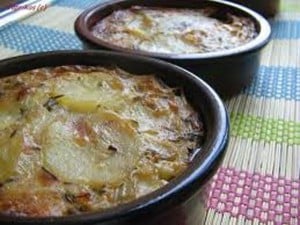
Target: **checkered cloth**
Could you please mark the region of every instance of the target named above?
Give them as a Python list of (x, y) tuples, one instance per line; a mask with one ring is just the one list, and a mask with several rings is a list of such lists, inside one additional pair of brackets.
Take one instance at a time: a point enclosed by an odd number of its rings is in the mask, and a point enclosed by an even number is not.
[[(280, 15), (271, 21), (273, 32), (271, 42), (264, 51), (259, 72), (250, 87), (245, 90), (238, 96), (226, 102), (231, 117), (231, 140), (222, 166), (215, 177), (211, 190), (205, 221), (207, 225), (234, 224), (273, 224), (300, 225), (300, 219), (300, 71), (300, 0), (284, 0)], [(82, 49), (82, 42), (74, 35), (73, 23), (77, 16), (86, 8), (103, 1), (99, 0), (57, 0), (55, 4), (43, 12), (38, 13), (24, 20), (5, 27), (0, 30), (0, 59), (22, 54), (61, 49)]]

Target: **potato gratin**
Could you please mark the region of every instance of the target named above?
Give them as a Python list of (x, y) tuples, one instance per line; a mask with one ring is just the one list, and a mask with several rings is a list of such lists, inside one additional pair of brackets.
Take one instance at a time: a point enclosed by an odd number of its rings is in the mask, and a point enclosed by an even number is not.
[(201, 53), (220, 51), (237, 47), (247, 43), (254, 39), (257, 35), (255, 24), (250, 18), (233, 14), (229, 12), (223, 12), (217, 8), (209, 7), (201, 9), (184, 9), (166, 8), (144, 7), (134, 6), (128, 9), (117, 10), (97, 23), (92, 29), (93, 35), (103, 41), (120, 47), (157, 53), (176, 54)]
[(128, 202), (155, 190), (164, 185), (179, 174), (187, 167), (194, 149), (198, 147), (203, 136), (203, 128), (198, 115), (187, 102), (180, 89), (167, 87), (151, 75), (142, 75), (136, 76), (116, 68), (76, 66), (65, 66), (63, 67), (37, 69), (1, 79), (0, 90), (0, 214), (4, 215), (36, 217), (61, 216), (104, 209)]

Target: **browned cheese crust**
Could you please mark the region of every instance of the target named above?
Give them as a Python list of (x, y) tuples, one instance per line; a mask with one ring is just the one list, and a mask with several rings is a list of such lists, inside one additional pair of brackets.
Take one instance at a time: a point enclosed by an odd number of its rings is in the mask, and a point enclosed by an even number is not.
[(93, 35), (103, 41), (110, 44), (120, 47), (145, 51), (149, 52), (171, 54), (179, 54), (202, 53), (221, 51), (238, 47), (247, 43), (254, 39), (257, 35), (257, 33), (254, 22), (249, 18), (243, 16), (239, 16), (229, 12), (225, 13), (216, 8), (190, 9), (158, 8), (154, 8), (134, 6), (128, 9), (117, 10), (97, 23), (93, 28)]
[(192, 150), (198, 147), (203, 136), (203, 127), (198, 115), (188, 103), (180, 89), (167, 87), (153, 75), (133, 75), (117, 68), (112, 68), (77, 66), (66, 66), (62, 67), (37, 69), (1, 79), (0, 88), (0, 214), (5, 215), (32, 217), (59, 216), (101, 210), (134, 200), (165, 185), (184, 170), (189, 163)]

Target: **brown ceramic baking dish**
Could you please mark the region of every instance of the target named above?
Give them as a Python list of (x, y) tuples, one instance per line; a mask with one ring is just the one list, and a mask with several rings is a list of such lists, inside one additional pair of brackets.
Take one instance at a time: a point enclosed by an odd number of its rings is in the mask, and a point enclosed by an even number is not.
[(271, 17), (276, 15), (279, 11), (280, 4), (280, 0), (232, 0), (230, 1), (235, 2), (246, 6), (250, 8), (267, 17)]
[[(261, 16), (255, 12), (243, 6), (226, 1), (214, 0), (210, 1), (204, 0), (191, 0), (187, 1), (175, 0), (171, 1), (149, 0), (117, 0), (95, 6), (83, 12), (77, 19), (75, 23), (75, 30), (77, 34), (84, 43), (86, 48), (95, 49), (105, 49), (124, 52), (132, 54), (152, 57), (165, 60), (183, 67), (189, 70), (209, 83), (221, 96), (226, 97), (234, 95), (238, 93), (245, 87), (250, 84), (252, 79), (258, 71), (260, 59), (261, 50), (269, 41), (271, 30), (269, 23)], [(97, 22), (109, 15), (116, 10), (128, 8), (135, 5), (139, 6), (160, 7), (191, 8), (216, 7), (218, 10), (217, 17), (222, 18), (228, 12), (251, 18), (255, 24), (258, 35), (253, 40), (246, 44), (236, 48), (220, 51), (206, 53), (184, 54), (167, 54), (153, 53), (139, 50), (135, 50), (119, 47), (111, 43), (105, 42), (99, 39), (92, 34), (92, 29)]]
[(131, 73), (137, 74), (154, 74), (169, 86), (182, 87), (188, 101), (201, 116), (206, 131), (203, 143), (187, 169), (181, 175), (174, 179), (167, 185), (156, 191), (129, 203), (113, 208), (99, 212), (85, 213), (78, 215), (59, 217), (36, 218), (16, 217), (0, 215), (0, 224), (41, 225), (45, 224), (60, 225), (72, 224), (75, 225), (142, 225), (199, 225), (204, 218), (205, 206), (205, 192), (211, 178), (219, 167), (226, 149), (228, 138), (229, 126), (228, 117), (224, 105), (212, 88), (199, 78), (186, 70), (165, 62), (145, 57), (102, 51), (60, 51), (35, 54), (12, 58), (0, 61), (0, 77), (5, 77), (38, 68), (66, 65), (111, 66), (116, 66)]

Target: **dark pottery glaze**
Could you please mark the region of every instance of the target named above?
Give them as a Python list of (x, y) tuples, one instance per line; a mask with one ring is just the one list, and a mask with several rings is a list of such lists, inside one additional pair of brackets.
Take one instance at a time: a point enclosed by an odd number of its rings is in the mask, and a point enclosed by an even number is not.
[[(75, 23), (75, 30), (77, 34), (85, 44), (86, 49), (104, 49), (124, 52), (132, 54), (147, 56), (165, 60), (183, 67), (189, 70), (204, 80), (209, 84), (223, 97), (230, 97), (240, 92), (245, 87), (251, 83), (252, 79), (258, 71), (261, 52), (262, 48), (268, 43), (270, 37), (271, 29), (269, 23), (261, 16), (255, 12), (247, 8), (240, 5), (224, 1), (216, 0), (209, 1), (205, 0), (191, 0), (187, 1), (177, 0), (168, 1), (152, 0), (117, 0), (95, 6), (83, 12), (77, 19)], [(191, 8), (200, 8), (209, 6), (213, 6), (220, 9), (220, 17), (224, 16), (226, 12), (232, 12), (238, 15), (245, 16), (253, 19), (258, 33), (257, 37), (248, 43), (239, 47), (222, 51), (205, 53), (185, 54), (165, 54), (155, 53), (119, 47), (111, 43), (105, 42), (99, 39), (92, 34), (92, 29), (95, 24), (105, 17), (109, 15), (115, 10), (127, 8), (134, 5), (164, 7)]]
[(61, 217), (35, 218), (27, 218), (0, 216), (0, 225), (14, 224), (23, 225), (42, 225), (46, 224), (57, 225), (135, 225), (200, 225), (205, 211), (206, 188), (209, 183), (211, 178), (219, 167), (226, 149), (229, 133), (229, 123), (227, 114), (223, 103), (213, 89), (200, 79), (191, 73), (181, 68), (163, 61), (138, 56), (102, 51), (59, 51), (35, 54), (7, 59), (0, 62), (0, 77), (4, 77), (37, 68), (67, 65), (110, 66), (116, 66), (135, 74), (154, 74), (170, 86), (182, 87), (189, 103), (194, 107), (201, 117), (206, 131), (204, 141), (199, 152), (184, 172), (165, 186), (154, 192), (129, 203), (99, 212), (94, 212), (77, 215)]
[(242, 4), (250, 8), (267, 17), (272, 17), (276, 15), (279, 11), (280, 5), (280, 0), (232, 0), (230, 1), (235, 2), (241, 4)]

